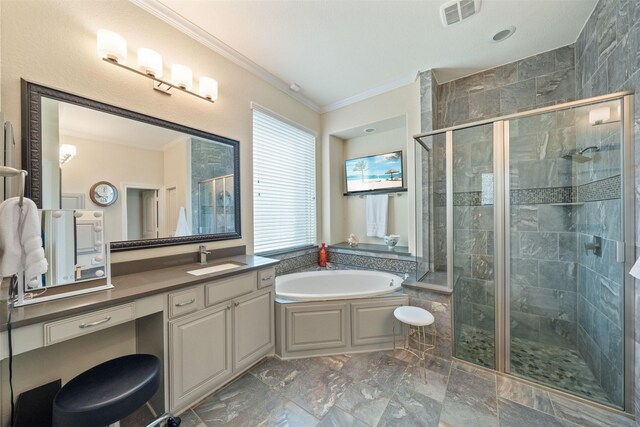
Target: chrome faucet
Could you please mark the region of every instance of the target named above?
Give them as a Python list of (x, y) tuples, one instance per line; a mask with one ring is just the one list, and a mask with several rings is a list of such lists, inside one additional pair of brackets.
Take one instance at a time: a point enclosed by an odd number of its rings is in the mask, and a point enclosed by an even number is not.
[(207, 254), (210, 254), (211, 252), (206, 250), (206, 246), (204, 245), (200, 245), (199, 248), (200, 265), (206, 265), (207, 263)]

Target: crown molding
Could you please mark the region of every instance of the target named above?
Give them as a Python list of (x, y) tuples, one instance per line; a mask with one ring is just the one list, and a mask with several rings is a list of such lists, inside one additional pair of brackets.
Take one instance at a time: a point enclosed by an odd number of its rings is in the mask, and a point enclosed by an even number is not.
[(361, 101), (399, 88), (415, 82), (417, 76), (410, 74), (382, 85), (377, 86), (355, 95), (331, 103), (324, 106), (320, 109), (320, 113), (324, 113), (336, 110)]
[(142, 9), (155, 16), (222, 56), (257, 76), (281, 91), (302, 103), (316, 112), (321, 112), (321, 107), (315, 102), (300, 93), (292, 92), (289, 88), (288, 84), (217, 38), (202, 29), (163, 4), (156, 0), (129, 0), (134, 4)]

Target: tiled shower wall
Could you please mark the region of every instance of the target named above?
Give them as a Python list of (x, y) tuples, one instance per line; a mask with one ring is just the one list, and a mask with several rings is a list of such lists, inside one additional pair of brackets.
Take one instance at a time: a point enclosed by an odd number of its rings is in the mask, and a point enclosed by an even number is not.
[[(587, 202), (580, 210), (578, 225), (581, 245), (593, 235), (601, 235), (604, 239), (605, 249), (602, 259), (587, 256), (581, 253), (579, 271), (579, 345), (583, 353), (591, 355), (589, 362), (594, 371), (606, 367), (607, 375), (601, 372), (603, 389), (619, 391), (622, 371), (621, 348), (623, 342), (619, 326), (622, 320), (615, 311), (621, 306), (623, 298), (622, 284), (626, 271), (621, 271), (618, 264), (612, 264), (612, 242), (621, 238), (620, 231), (615, 229), (615, 225), (603, 220), (604, 215), (619, 209), (619, 200)], [(640, 6), (640, 2), (635, 0), (600, 0), (576, 41), (576, 81), (578, 98), (586, 98), (626, 90), (635, 91), (634, 126), (636, 216), (635, 223), (640, 225)], [(640, 312), (640, 282), (636, 280), (635, 335), (635, 401), (636, 413), (640, 412), (640, 325), (637, 317)], [(640, 227), (636, 225), (636, 247), (640, 246)], [(616, 174), (604, 172), (598, 179)], [(612, 265), (619, 269), (606, 268)]]
[(561, 156), (576, 149), (576, 134), (573, 111), (561, 111), (515, 119), (509, 122), (510, 218), (511, 247), (507, 250), (511, 257), (511, 273), (508, 282), (511, 300), (511, 336), (550, 345), (575, 348), (576, 342), (577, 294), (575, 213), (571, 205), (564, 205), (573, 201), (572, 162)]
[(457, 340), (462, 337), (461, 325), (471, 325), (493, 333), (495, 325), (494, 282), (494, 233), (493, 188), (484, 188), (483, 184), (487, 177), (493, 177), (493, 125), (485, 125), (477, 127), (453, 131), (453, 186), (454, 268), (459, 277), (454, 286)]
[[(423, 121), (423, 131), (431, 130), (431, 123), (435, 121), (434, 129), (531, 109), (552, 104), (625, 90), (630, 90), (640, 94), (640, 0), (600, 0), (593, 13), (575, 44), (438, 86), (432, 80), (432, 71), (421, 73), (421, 80), (428, 80), (430, 91), (422, 90), (421, 102)], [(588, 281), (577, 280), (587, 276), (585, 270), (589, 268), (589, 261), (583, 259), (578, 245), (580, 236), (591, 235), (594, 230), (584, 232), (590, 221), (601, 224), (603, 220), (590, 215), (610, 211), (613, 201), (587, 201), (583, 208), (551, 206), (551, 200), (562, 199), (575, 201), (589, 190), (589, 185), (599, 185), (589, 182), (585, 188), (572, 183), (568, 189), (554, 188), (543, 193), (535, 190), (518, 192), (518, 204), (513, 211), (521, 210), (517, 227), (538, 227), (521, 233), (536, 233), (542, 238), (548, 233), (556, 234), (558, 245), (557, 275), (576, 277), (577, 289), (567, 291), (576, 293), (578, 308), (590, 301)], [(640, 225), (640, 96), (635, 96), (634, 124), (636, 216), (635, 223)], [(636, 413), (640, 411), (640, 327), (636, 318), (635, 354)], [(537, 332), (528, 326), (534, 318), (523, 316), (534, 315), (520, 310), (522, 334)], [(576, 341), (589, 336), (582, 325), (589, 324), (578, 319)], [(640, 281), (636, 281), (635, 313), (640, 313)], [(606, 302), (601, 300), (583, 313), (594, 311), (600, 305), (602, 314), (607, 314)], [(544, 231), (552, 217), (562, 220), (553, 231)], [(538, 268), (535, 277), (515, 279), (534, 283), (540, 280)], [(636, 227), (636, 246), (640, 246), (640, 227)], [(551, 298), (567, 290), (551, 290)], [(535, 239), (525, 239), (532, 250)], [(615, 286), (599, 288), (615, 292)], [(550, 272), (545, 263), (543, 274)], [(559, 215), (553, 214), (553, 210), (562, 210)], [(558, 165), (567, 160), (557, 158)], [(518, 235), (516, 240), (520, 242), (523, 236)], [(522, 223), (528, 217), (529, 225)], [(424, 118), (432, 112), (433, 117)], [(601, 185), (615, 185), (610, 182)]]
[[(199, 215), (201, 209), (199, 205), (200, 200), (199, 195), (199, 182), (211, 178), (232, 174), (234, 170), (233, 155), (233, 148), (219, 143), (191, 138), (191, 185), (192, 221), (194, 233), (199, 233), (200, 220)], [(204, 202), (212, 206), (215, 201), (208, 200)], [(206, 230), (202, 232), (211, 232)]]
[[(431, 151), (428, 155), (421, 155), (421, 165), (422, 181), (428, 184), (422, 187), (422, 204), (423, 234), (420, 238), (424, 244), (423, 249), (428, 250), (429, 269), (436, 271), (446, 271), (446, 223), (445, 192), (445, 142), (443, 137), (438, 137), (430, 141)], [(434, 314), (437, 331), (437, 351), (440, 356), (450, 358), (452, 354), (452, 346), (451, 295), (417, 287), (409, 290), (410, 304), (425, 308)], [(421, 132), (428, 132), (435, 128), (434, 122), (437, 98), (436, 94), (437, 86), (431, 69), (420, 73), (421, 113)]]
[(574, 45), (569, 45), (475, 74), (437, 86), (436, 129), (462, 124), (569, 101), (575, 98)]
[[(548, 204), (554, 199), (541, 193), (564, 193), (557, 187), (571, 186), (571, 167), (560, 155), (575, 146), (575, 133), (568, 124), (572, 118), (558, 117), (554, 114), (516, 124), (512, 130), (512, 137), (522, 139), (515, 149), (513, 161), (515, 188), (529, 190), (517, 192), (518, 204), (513, 213), (514, 271), (528, 271), (517, 276), (522, 281), (516, 289), (512, 310), (514, 314), (514, 335), (535, 341), (575, 345), (576, 297), (575, 250), (575, 236), (571, 219), (553, 220), (561, 208), (549, 208)], [(445, 127), (565, 102), (575, 99), (574, 46), (570, 45), (437, 86), (437, 127)], [(490, 331), (494, 328), (493, 253), (493, 203), (482, 205), (480, 173), (492, 171), (492, 134), (487, 134), (487, 141), (477, 139), (475, 148), (466, 155), (454, 149), (454, 214), (459, 220), (455, 222), (456, 266), (461, 267), (460, 302), (456, 312), (457, 321)], [(558, 307), (548, 307), (549, 297), (563, 294)], [(569, 272), (571, 279), (566, 289), (559, 289), (558, 283), (566, 284), (565, 274)], [(476, 192), (478, 197), (465, 197), (465, 193)], [(561, 259), (567, 256), (567, 251), (573, 251), (568, 260)], [(556, 250), (545, 251), (546, 245)], [(543, 271), (543, 278), (539, 280), (539, 271)], [(543, 223), (538, 224), (539, 212)], [(551, 285), (540, 287), (539, 283)]]

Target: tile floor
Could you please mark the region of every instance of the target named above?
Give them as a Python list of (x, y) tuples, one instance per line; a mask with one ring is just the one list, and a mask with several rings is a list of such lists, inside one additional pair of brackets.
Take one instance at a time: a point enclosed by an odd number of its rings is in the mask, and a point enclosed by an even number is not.
[[(513, 375), (565, 390), (572, 393), (607, 404), (613, 403), (621, 406), (624, 402), (613, 402), (597, 381), (587, 364), (576, 349), (566, 348), (513, 337), (511, 351), (511, 363)], [(461, 359), (488, 367), (494, 366), (494, 340), (493, 333), (463, 324), (460, 340), (457, 344), (457, 356)]]
[(470, 426), (531, 427), (567, 426), (613, 426), (632, 427), (636, 424), (626, 417), (592, 407), (493, 373), (465, 362), (430, 359), (423, 368), (414, 357), (401, 350), (395, 352), (379, 352), (283, 361), (276, 358), (267, 358), (236, 380), (182, 414), (182, 427), (239, 426), (416, 426), (466, 427)]

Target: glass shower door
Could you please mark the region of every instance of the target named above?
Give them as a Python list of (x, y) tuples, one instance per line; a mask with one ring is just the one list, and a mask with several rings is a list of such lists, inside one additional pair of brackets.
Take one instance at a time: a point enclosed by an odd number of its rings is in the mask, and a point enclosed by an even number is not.
[(494, 123), (452, 131), (452, 178), (453, 248), (454, 304), (455, 344), (454, 349), (456, 357), (490, 368), (496, 368), (495, 321), (494, 212)]
[(624, 313), (623, 309), (624, 257), (619, 254), (623, 239), (623, 207), (621, 183), (622, 151), (621, 100), (611, 101), (514, 119), (508, 123), (507, 178), (507, 222), (509, 226), (507, 253), (510, 257), (507, 274), (507, 371), (514, 375), (620, 408), (624, 406), (624, 370), (623, 361)]

